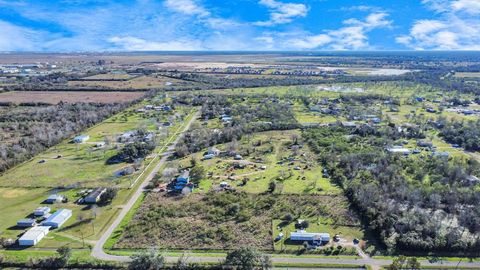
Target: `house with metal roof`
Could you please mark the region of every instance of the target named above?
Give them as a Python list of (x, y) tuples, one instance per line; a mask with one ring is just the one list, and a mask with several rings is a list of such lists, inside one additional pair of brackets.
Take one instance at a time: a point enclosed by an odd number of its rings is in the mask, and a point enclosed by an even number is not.
[(36, 216), (38, 217), (45, 216), (47, 214), (49, 214), (51, 210), (50, 207), (42, 206), (44, 207), (39, 207), (35, 209), (33, 213), (35, 217)]
[(83, 143), (89, 140), (90, 136), (88, 135), (79, 135), (73, 138), (75, 139), (71, 140), (75, 143)]
[(106, 188), (100, 187), (98, 188), (97, 188), (91, 192), (84, 198), (84, 202), (88, 204), (93, 204), (98, 202), (103, 194), (106, 192)]
[(72, 211), (68, 209), (60, 209), (57, 211), (46, 219), (46, 220), (42, 222), (42, 226), (49, 226), (54, 228), (58, 228), (62, 226), (72, 215)]
[(35, 245), (48, 234), (49, 230), (49, 227), (45, 226), (37, 226), (30, 229), (19, 238), (19, 245), (22, 246), (33, 246)]
[(45, 203), (53, 204), (54, 203), (59, 203), (63, 201), (64, 197), (62, 195), (54, 194), (52, 195), (50, 195), (45, 201)]
[(30, 227), (32, 227), (36, 225), (36, 223), (34, 219), (22, 219), (18, 221), (17, 222), (17, 227), (25, 228)]

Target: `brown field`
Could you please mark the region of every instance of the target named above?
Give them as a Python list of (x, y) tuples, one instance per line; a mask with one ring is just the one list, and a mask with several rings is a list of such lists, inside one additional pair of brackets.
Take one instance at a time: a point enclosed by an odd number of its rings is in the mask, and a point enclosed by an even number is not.
[(188, 82), (156, 75), (158, 76), (144, 76), (136, 78), (126, 81), (69, 81), (67, 86), (73, 87), (82, 88), (96, 87), (100, 87), (112, 89), (141, 89), (162, 88), (170, 86), (173, 87), (177, 86), (186, 85)]
[(17, 92), (12, 92), (0, 93), (0, 102), (11, 102), (17, 104), (31, 102), (39, 102), (52, 104), (56, 104), (62, 101), (67, 103), (84, 102), (113, 103), (118, 102), (127, 102), (143, 96), (143, 92), (107, 92), (103, 91), (97, 92), (84, 92), (56, 91), (25, 91)]
[(455, 77), (460, 78), (480, 78), (480, 72), (456, 72), (455, 75)]
[(100, 80), (128, 80), (133, 78), (134, 76), (127, 74), (97, 74), (99, 75), (95, 75), (87, 77), (81, 78), (84, 80), (93, 80), (91, 81)]

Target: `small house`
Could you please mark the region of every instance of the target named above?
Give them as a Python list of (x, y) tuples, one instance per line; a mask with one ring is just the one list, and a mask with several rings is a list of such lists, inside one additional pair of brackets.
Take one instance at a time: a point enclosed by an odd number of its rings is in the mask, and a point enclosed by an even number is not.
[(42, 222), (42, 226), (49, 226), (54, 228), (58, 228), (62, 226), (72, 215), (72, 211), (68, 209), (60, 209), (53, 214), (44, 221)]
[(396, 146), (389, 148), (387, 150), (389, 153), (396, 154), (408, 155), (412, 152), (409, 149), (401, 147), (394, 147)]
[(81, 135), (74, 137), (73, 142), (76, 143), (83, 143), (89, 140), (90, 136), (88, 135)]
[(22, 246), (33, 246), (35, 245), (48, 234), (49, 230), (49, 227), (45, 226), (37, 226), (30, 229), (19, 238), (19, 245)]
[(51, 210), (50, 207), (46, 207), (47, 206), (43, 207), (39, 207), (35, 209), (33, 213), (35, 215), (33, 216), (41, 217), (46, 215), (50, 213)]
[(205, 160), (209, 160), (214, 158), (216, 156), (213, 154), (207, 154), (203, 156), (204, 161)]
[(234, 160), (242, 160), (243, 158), (241, 155), (237, 154), (234, 156)]
[(45, 203), (53, 204), (54, 203), (59, 203), (63, 201), (64, 199), (65, 198), (61, 195), (55, 194), (51, 195), (45, 200)]
[(330, 235), (327, 233), (311, 233), (307, 232), (304, 230), (299, 230), (295, 232), (291, 232), (290, 236), (290, 240), (292, 241), (296, 241), (319, 242), (324, 244), (330, 242)]
[(22, 219), (18, 221), (17, 222), (17, 227), (23, 228), (32, 227), (36, 225), (36, 223), (34, 219)]
[(208, 155), (212, 155), (216, 156), (220, 155), (221, 151), (218, 149), (214, 147), (210, 147), (207, 152)]
[(98, 202), (103, 194), (106, 192), (106, 188), (100, 187), (98, 188), (97, 188), (91, 192), (84, 198), (84, 202), (88, 204), (94, 204)]

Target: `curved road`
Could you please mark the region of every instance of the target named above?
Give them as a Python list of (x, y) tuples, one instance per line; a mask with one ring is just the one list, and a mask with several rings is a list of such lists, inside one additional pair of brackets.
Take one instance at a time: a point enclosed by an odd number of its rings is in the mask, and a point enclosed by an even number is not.
[[(119, 214), (110, 226), (96, 243), (92, 251), (91, 255), (98, 259), (112, 261), (127, 262), (131, 261), (130, 257), (126, 256), (111, 255), (104, 252), (103, 247), (108, 239), (113, 233), (142, 194), (145, 188), (152, 179), (158, 172), (172, 154), (175, 147), (178, 142), (182, 137), (184, 132), (189, 129), (194, 120), (199, 116), (199, 112), (196, 112), (186, 125), (172, 144), (168, 146), (166, 152), (160, 154), (161, 159), (140, 185), (127, 203), (123, 207)], [(340, 258), (312, 257), (278, 256), (272, 255), (272, 263), (299, 264), (340, 264), (363, 265), (370, 265), (374, 269), (378, 269), (383, 265), (391, 264), (391, 260), (374, 259), (369, 257), (360, 251), (361, 258)], [(422, 266), (429, 266), (468, 267), (480, 269), (480, 262), (468, 262), (466, 259), (460, 262), (450, 261), (442, 261), (432, 263), (428, 261), (421, 261)], [(188, 261), (194, 263), (213, 263), (222, 261), (225, 257), (218, 257), (196, 256), (189, 254)], [(178, 257), (166, 257), (167, 262), (174, 262), (178, 260)]]

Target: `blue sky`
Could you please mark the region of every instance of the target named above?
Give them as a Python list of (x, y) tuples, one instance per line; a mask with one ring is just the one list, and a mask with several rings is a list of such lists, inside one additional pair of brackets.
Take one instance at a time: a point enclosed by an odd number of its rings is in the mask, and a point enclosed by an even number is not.
[(344, 50), (480, 50), (480, 0), (135, 0), (0, 0), (0, 51), (91, 51), (194, 50)]

